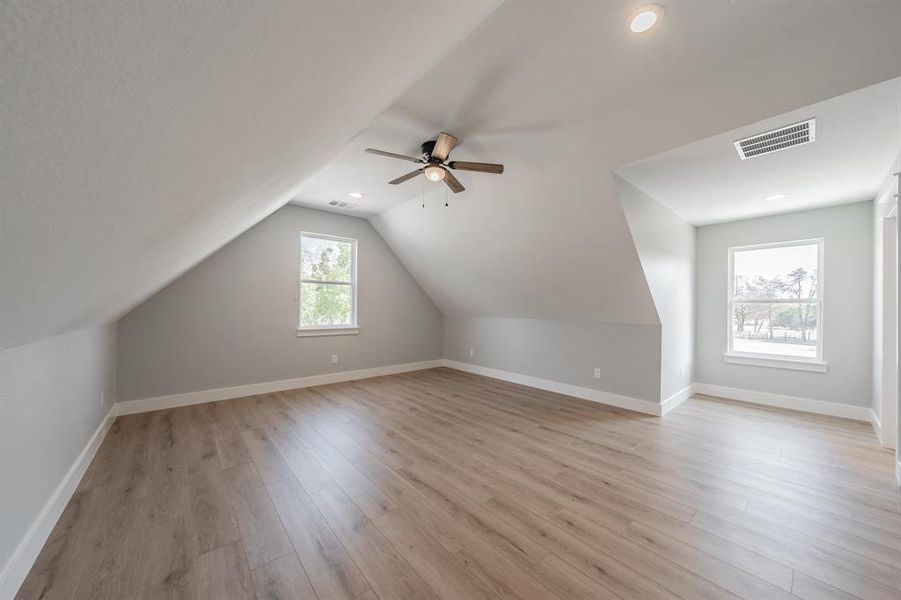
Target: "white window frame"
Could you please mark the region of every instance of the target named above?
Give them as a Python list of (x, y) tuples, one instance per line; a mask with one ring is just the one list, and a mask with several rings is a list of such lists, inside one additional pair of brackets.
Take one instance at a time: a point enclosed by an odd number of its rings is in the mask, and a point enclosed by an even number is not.
[[(360, 333), (357, 318), (357, 297), (358, 292), (357, 279), (357, 240), (353, 238), (303, 231), (301, 231), (298, 240), (298, 253), (299, 265), (298, 274), (299, 278), (298, 293), (298, 316), (297, 337), (310, 337), (340, 335), (354, 335)], [(302, 326), (302, 287), (304, 283), (311, 284), (322, 284), (347, 285), (351, 287), (351, 325), (312, 326)], [(340, 281), (309, 279), (303, 278), (302, 260), (303, 262), (302, 245), (304, 237), (314, 238), (351, 244), (351, 281)]]
[[(825, 238), (813, 238), (800, 240), (733, 247), (728, 248), (728, 268), (726, 328), (726, 350), (723, 362), (748, 365), (820, 372), (827, 372), (827, 364), (824, 359), (823, 344), (825, 261)], [(817, 354), (816, 358), (793, 357), (781, 355), (735, 351), (733, 347), (734, 311), (734, 257), (737, 252), (777, 248), (782, 248), (817, 244)], [(777, 302), (796, 303), (796, 299), (776, 299), (778, 300), (756, 301), (739, 300), (738, 303), (773, 303)]]

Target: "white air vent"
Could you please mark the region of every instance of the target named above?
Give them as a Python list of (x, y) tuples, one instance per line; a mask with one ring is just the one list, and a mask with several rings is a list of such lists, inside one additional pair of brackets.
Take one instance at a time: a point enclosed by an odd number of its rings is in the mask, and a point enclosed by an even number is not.
[(815, 119), (808, 120), (765, 133), (756, 135), (734, 142), (737, 152), (742, 160), (766, 154), (809, 143), (815, 141)]
[(329, 205), (337, 207), (350, 209), (355, 207), (356, 205), (347, 202), (336, 200), (329, 201)]

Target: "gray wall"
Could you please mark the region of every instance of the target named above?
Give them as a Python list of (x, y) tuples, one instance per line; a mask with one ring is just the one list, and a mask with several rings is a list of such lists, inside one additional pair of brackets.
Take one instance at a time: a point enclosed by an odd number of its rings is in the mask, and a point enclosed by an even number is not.
[(670, 210), (662, 206), (629, 182), (614, 175), (619, 196), (661, 324), (660, 400), (664, 401), (693, 382), (694, 353), (695, 232), (695, 228)]
[[(0, 352), (0, 572), (46, 503), (115, 401), (115, 324), (72, 332)], [(105, 402), (100, 404), (100, 391), (105, 390)]]
[[(556, 321), (532, 319), (463, 317), (447, 316), (444, 320), (444, 358), (618, 394), (655, 402), (660, 402), (660, 325), (571, 321)], [(593, 372), (596, 367), (601, 368), (601, 379), (594, 379)], [(474, 356), (469, 356), (469, 348), (474, 349)]]
[[(440, 358), (442, 315), (366, 220), (288, 205), (273, 214), (122, 318), (119, 323), (118, 379), (120, 400), (136, 399)], [(299, 234), (301, 230), (356, 238), (358, 242), (358, 311), (359, 335), (297, 338), (298, 308)], [(339, 354), (339, 364), (331, 364), (331, 354)]]
[[(696, 269), (696, 378), (697, 382), (868, 407), (871, 403), (871, 365), (873, 318), (873, 206), (871, 201), (821, 209), (701, 227), (697, 228)], [(726, 346), (727, 247), (776, 242), (817, 237), (825, 237), (824, 307), (824, 357), (829, 366), (827, 374), (723, 363)]]

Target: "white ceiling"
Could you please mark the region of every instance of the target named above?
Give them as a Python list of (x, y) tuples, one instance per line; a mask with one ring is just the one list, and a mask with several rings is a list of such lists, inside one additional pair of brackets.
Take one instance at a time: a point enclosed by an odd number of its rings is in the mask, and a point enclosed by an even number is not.
[[(689, 222), (699, 225), (873, 199), (901, 145), (901, 78), (896, 78), (696, 142), (622, 167), (616, 171), (653, 198)], [(733, 141), (811, 118), (816, 117), (816, 138), (813, 143), (746, 160), (739, 159)], [(776, 193), (786, 194), (787, 198), (777, 201), (765, 200)]]
[[(445, 313), (656, 323), (656, 313), (617, 199), (611, 171), (621, 165), (901, 75), (901, 9), (897, 2), (797, 3), (666, 1), (666, 18), (651, 34), (636, 36), (627, 31), (627, 17), (641, 1), (502, 4), (478, 2), (211, 3), (94, 1), (86, 3), (0, 3), (0, 280), (0, 344), (6, 347), (113, 320), (302, 191), (313, 207), (358, 188), (380, 232)], [(429, 207), (421, 210), (412, 181), (392, 196), (386, 181), (404, 172), (406, 165), (359, 152), (367, 145), (408, 153), (441, 129), (457, 134), (463, 141), (453, 158), (504, 162), (505, 175), (461, 174), (466, 190), (444, 208), (442, 188), (434, 188)]]
[[(372, 216), (419, 195), (433, 188), (422, 176), (402, 185), (388, 186), (387, 182), (419, 167), (413, 163), (364, 153), (365, 149), (371, 147), (416, 157), (420, 155), (420, 145), (423, 141), (435, 139), (439, 132), (432, 129), (429, 125), (390, 111), (381, 116), (373, 125), (345, 145), (338, 155), (314, 175), (301, 184), (291, 202), (295, 204), (360, 216)], [(453, 154), (456, 160), (475, 160), (485, 158), (473, 156), (466, 152), (468, 144), (464, 143), (456, 148)], [(352, 203), (355, 207), (348, 209), (337, 209), (327, 205), (332, 199)], [(349, 196), (350, 192), (364, 192), (364, 198), (356, 199)], [(458, 173), (460, 180), (467, 180), (469, 176)]]
[[(629, 34), (626, 23), (635, 2), (554, 4), (506, 3), (374, 123), (380, 147), (401, 151), (414, 149), (424, 132), (448, 131), (459, 136), (463, 143), (457, 156), (503, 162), (507, 169), (502, 176), (465, 173), (460, 177), (467, 189), (445, 208), (443, 186), (436, 184), (424, 210), (413, 189), (382, 197), (386, 186), (362, 189), (383, 204), (398, 203), (370, 220), (445, 314), (593, 321), (652, 323), (658, 318), (618, 199), (612, 173), (618, 166), (900, 75), (899, 4), (821, 3), (812, 15), (809, 3), (668, 3), (662, 27), (646, 37)], [(355, 148), (342, 155), (326, 169), (333, 182), (354, 178), (376, 160)], [(423, 124), (411, 140), (386, 134), (395, 122)], [(406, 165), (399, 163), (383, 179), (403, 173)], [(316, 175), (306, 185), (330, 185)]]
[(0, 206), (0, 346), (9, 347), (116, 318), (285, 203), (301, 181), (324, 164), (497, 6), (495, 2), (178, 2), (165, 0), (152, 2), (0, 2)]

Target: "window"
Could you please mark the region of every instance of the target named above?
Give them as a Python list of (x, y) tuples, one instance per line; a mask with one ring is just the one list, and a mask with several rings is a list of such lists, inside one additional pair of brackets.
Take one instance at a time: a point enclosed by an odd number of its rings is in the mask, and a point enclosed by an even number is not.
[(347, 238), (302, 232), (300, 239), (300, 291), (298, 335), (327, 335), (358, 332), (356, 318), (356, 240)]
[(816, 239), (729, 249), (728, 343), (725, 361), (739, 363), (819, 371), (826, 371), (822, 353), (823, 239)]

